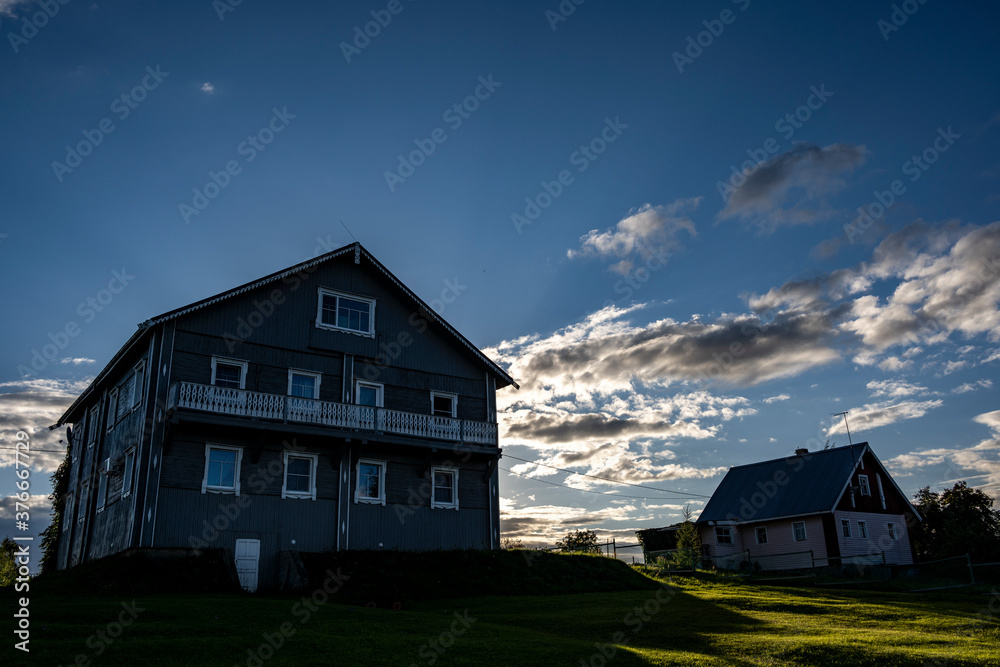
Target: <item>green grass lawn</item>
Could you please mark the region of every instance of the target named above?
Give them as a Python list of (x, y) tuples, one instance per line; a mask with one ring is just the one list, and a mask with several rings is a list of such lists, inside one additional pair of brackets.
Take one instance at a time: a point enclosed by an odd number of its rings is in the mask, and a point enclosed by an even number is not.
[[(12, 649), (8, 632), (2, 664), (72, 664), (81, 655), (80, 665), (351, 665), (581, 665), (746, 665), (996, 665), (1000, 659), (1000, 628), (995, 615), (984, 622), (975, 617), (986, 608), (990, 598), (966, 593), (930, 594), (880, 593), (785, 588), (687, 580), (661, 590), (545, 596), (489, 597), (427, 601), (393, 610), (329, 602), (309, 610), (299, 598), (238, 595), (139, 595), (136, 611), (122, 608), (132, 599), (72, 597), (40, 592), (31, 598), (31, 659)], [(0, 604), (13, 611), (10, 590), (0, 593)], [(97, 631), (121, 635), (106, 645)], [(137, 616), (127, 627), (116, 627), (119, 618), (127, 622), (133, 613)], [(270, 650), (265, 635), (281, 647)]]

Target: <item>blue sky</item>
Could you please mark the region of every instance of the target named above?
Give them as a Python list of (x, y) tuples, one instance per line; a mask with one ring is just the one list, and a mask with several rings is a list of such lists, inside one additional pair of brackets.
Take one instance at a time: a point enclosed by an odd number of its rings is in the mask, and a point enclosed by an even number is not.
[[(432, 301), (452, 282), (462, 288), (443, 316), (512, 371), (523, 389), (503, 391), (504, 468), (503, 489), (505, 530), (529, 543), (549, 543), (569, 529), (591, 528), (622, 541), (636, 528), (674, 523), (685, 500), (710, 495), (729, 466), (780, 456), (811, 442), (848, 443), (829, 415), (849, 409), (854, 440), (868, 440), (907, 493), (964, 479), (995, 494), (1000, 490), (1000, 310), (1000, 178), (999, 9), (992, 3), (767, 3), (752, 0), (672, 3), (376, 3), (73, 2), (44, 9), (31, 2), (0, 0), (2, 257), (12, 311), (2, 335), (0, 374), (3, 448), (24, 428), (39, 449), (58, 449), (58, 435), (44, 430), (143, 320), (353, 241), (349, 231), (424, 299)], [(60, 456), (35, 454), (34, 513), (43, 520), (47, 475)], [(696, 494), (687, 496), (618, 485), (520, 462), (514, 457), (626, 482)], [(0, 492), (13, 492), (10, 450), (0, 448)], [(53, 360), (30, 362), (53, 339), (64, 342)], [(0, 509), (0, 533), (12, 520), (9, 498)]]

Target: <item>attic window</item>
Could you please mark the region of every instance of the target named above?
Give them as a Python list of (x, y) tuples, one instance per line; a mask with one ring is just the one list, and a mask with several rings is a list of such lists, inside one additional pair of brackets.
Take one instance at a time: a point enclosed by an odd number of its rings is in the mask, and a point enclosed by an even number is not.
[(859, 474), (858, 479), (860, 490), (861, 496), (871, 496), (871, 491), (868, 476)]
[(320, 328), (350, 332), (368, 336), (374, 336), (374, 322), (375, 300), (373, 299), (320, 288), (316, 326)]

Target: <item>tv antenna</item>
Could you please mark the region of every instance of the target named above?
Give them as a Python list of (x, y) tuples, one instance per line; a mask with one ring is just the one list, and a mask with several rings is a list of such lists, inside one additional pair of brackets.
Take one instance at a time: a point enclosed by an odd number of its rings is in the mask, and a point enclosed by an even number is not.
[(343, 221), (341, 218), (340, 222), (344, 228), (356, 243), (358, 242), (356, 238), (350, 230)]
[(847, 419), (848, 411), (843, 411), (845, 412), (833, 413), (832, 412), (832, 416), (844, 416), (845, 426), (849, 439), (849, 444), (853, 445), (849, 428), (849, 424)]

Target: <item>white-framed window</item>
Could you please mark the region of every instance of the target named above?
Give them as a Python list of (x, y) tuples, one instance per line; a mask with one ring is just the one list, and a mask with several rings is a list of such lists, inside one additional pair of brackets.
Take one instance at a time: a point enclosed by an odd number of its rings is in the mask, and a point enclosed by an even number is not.
[(868, 532), (867, 525), (866, 521), (858, 520), (858, 534), (859, 538), (864, 539), (868, 539)]
[(206, 444), (205, 458), (206, 456), (205, 469), (202, 486), (202, 493), (210, 492), (221, 493), (234, 493), (238, 496), (240, 492), (240, 473), (242, 457), (242, 447)]
[(133, 372), (120, 387), (118, 403), (116, 413), (116, 420), (119, 420), (129, 413), (133, 405), (135, 389), (135, 376)]
[(841, 520), (842, 532), (842, 536), (845, 538), (851, 538), (851, 524), (849, 520)]
[(732, 531), (731, 527), (715, 527), (717, 544), (733, 544)]
[(793, 537), (794, 541), (805, 541), (807, 538), (806, 527), (805, 522), (801, 521), (792, 523)]
[(135, 455), (135, 448), (131, 448), (126, 452), (123, 473), (122, 498), (127, 497), (131, 494), (134, 473)]
[(889, 537), (892, 540), (898, 540), (898, 536), (896, 531), (896, 527), (894, 522), (890, 522), (886, 524)]
[(93, 446), (96, 443), (99, 418), (99, 406), (96, 405), (91, 408), (87, 430), (87, 444), (88, 448)]
[(293, 369), (289, 369), (288, 376), (288, 396), (310, 399), (318, 399), (321, 379), (321, 374), (313, 372)]
[(140, 361), (134, 368), (133, 397), (132, 395), (131, 407), (136, 407), (141, 401), (145, 387), (145, 361)]
[(358, 380), (355, 386), (355, 404), (374, 407), (383, 407), (384, 403), (384, 388), (382, 384)]
[(211, 361), (212, 373), (211, 385), (239, 389), (244, 389), (247, 375), (248, 362), (239, 360), (216, 357), (213, 356)]
[(457, 417), (457, 402), (458, 398), (456, 394), (443, 392), (431, 391), (431, 414), (435, 416), (449, 417), (453, 418)]
[(90, 479), (81, 482), (79, 510), (77, 514), (77, 523), (83, 523), (88, 512), (89, 492)]
[(871, 496), (871, 491), (868, 476), (859, 474), (858, 477), (860, 492), (862, 496)]
[(356, 468), (357, 483), (355, 495), (355, 502), (376, 503), (386, 505), (385, 484), (386, 461), (367, 459), (359, 459)]
[(459, 470), (451, 467), (432, 467), (431, 471), (433, 488), (432, 487), (431, 507), (445, 509), (459, 509), (458, 490)]
[(61, 521), (60, 531), (65, 532), (73, 520), (74, 504), (74, 493), (70, 492), (66, 497), (64, 502)]
[(119, 389), (116, 387), (109, 392), (109, 399), (107, 415), (107, 432), (113, 430), (116, 420)]
[(105, 459), (100, 466), (98, 473), (97, 510), (98, 513), (102, 512), (106, 504), (108, 485), (108, 477), (110, 466), (110, 459)]
[(282, 498), (316, 499), (316, 475), (318, 464), (318, 455), (284, 451), (284, 479), (282, 489)]
[(375, 299), (339, 292), (324, 288), (319, 288), (318, 305), (316, 324), (317, 328), (345, 331), (371, 337), (374, 336), (375, 307), (376, 303)]
[(768, 542), (767, 531), (766, 526), (758, 526), (755, 530), (756, 544), (767, 544)]

